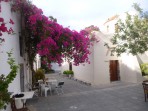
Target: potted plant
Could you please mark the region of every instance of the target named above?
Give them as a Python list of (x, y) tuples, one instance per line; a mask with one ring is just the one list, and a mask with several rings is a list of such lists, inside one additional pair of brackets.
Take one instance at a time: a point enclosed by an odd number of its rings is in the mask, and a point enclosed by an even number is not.
[(62, 74), (64, 74), (68, 77), (70, 78), (73, 77), (74, 73), (72, 70), (66, 70), (62, 72), (64, 73)]
[(142, 71), (142, 76), (144, 76), (144, 78), (148, 80), (148, 63), (142, 63), (141, 65), (140, 63), (141, 73)]
[(38, 80), (43, 80), (44, 82), (45, 78), (45, 73), (43, 69), (41, 68), (39, 68), (35, 73), (34, 78), (34, 82), (38, 82)]

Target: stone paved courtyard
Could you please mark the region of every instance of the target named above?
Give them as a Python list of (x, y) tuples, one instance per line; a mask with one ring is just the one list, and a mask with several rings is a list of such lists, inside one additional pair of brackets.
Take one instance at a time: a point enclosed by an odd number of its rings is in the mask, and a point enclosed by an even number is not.
[(30, 107), (31, 111), (148, 111), (148, 102), (144, 102), (144, 96), (142, 86), (141, 84), (124, 83), (120, 82), (111, 83), (110, 85), (91, 86), (88, 86), (77, 81), (72, 80), (58, 75), (53, 75), (60, 81), (64, 81), (65, 83), (63, 87), (64, 91), (64, 95), (58, 95), (54, 92), (52, 96), (48, 93), (48, 97), (42, 97), (34, 98), (30, 100), (27, 101), (27, 105)]

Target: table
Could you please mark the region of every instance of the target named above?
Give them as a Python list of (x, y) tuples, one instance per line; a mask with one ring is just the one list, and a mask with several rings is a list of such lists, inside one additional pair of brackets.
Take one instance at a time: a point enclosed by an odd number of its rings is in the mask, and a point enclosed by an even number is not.
[(143, 82), (147, 85), (148, 85), (148, 82)]
[[(20, 92), (20, 93), (25, 95), (23, 97), (15, 98), (15, 100), (22, 100), (23, 104), (23, 107), (25, 107), (26, 98), (27, 99), (33, 98), (34, 92), (35, 91), (30, 91), (28, 92)], [(15, 95), (14, 93), (13, 95)]]
[(58, 80), (56, 79), (48, 79), (47, 81), (46, 79), (46, 84), (49, 85), (47, 86), (51, 88), (51, 92), (56, 88), (58, 84)]
[(45, 83), (52, 85), (56, 85), (56, 87), (58, 83), (57, 79), (49, 79), (45, 81), (47, 82)]

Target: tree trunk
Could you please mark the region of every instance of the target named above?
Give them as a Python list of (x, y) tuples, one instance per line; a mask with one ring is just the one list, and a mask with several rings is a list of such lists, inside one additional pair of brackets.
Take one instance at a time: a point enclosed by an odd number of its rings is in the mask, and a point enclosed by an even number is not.
[(72, 70), (72, 62), (68, 62), (69, 64), (69, 70)]

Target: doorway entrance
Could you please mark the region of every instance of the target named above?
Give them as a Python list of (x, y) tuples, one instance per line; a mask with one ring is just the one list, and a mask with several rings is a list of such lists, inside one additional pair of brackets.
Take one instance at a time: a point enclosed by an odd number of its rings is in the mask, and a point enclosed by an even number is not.
[(110, 80), (111, 82), (115, 81), (119, 81), (120, 80), (119, 69), (119, 64), (118, 60), (110, 60), (110, 67), (109, 65), (110, 69)]

